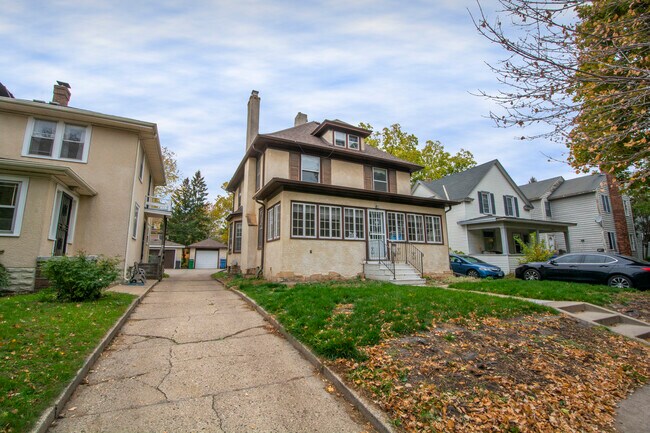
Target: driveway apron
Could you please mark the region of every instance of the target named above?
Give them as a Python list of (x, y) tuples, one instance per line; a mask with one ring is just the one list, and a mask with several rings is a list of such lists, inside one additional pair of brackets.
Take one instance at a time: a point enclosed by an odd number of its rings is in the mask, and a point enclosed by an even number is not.
[(158, 284), (142, 301), (109, 348), (104, 352), (83, 384), (79, 386), (50, 431), (55, 432), (360, 432), (367, 429), (363, 421), (344, 400), (327, 392), (327, 384), (287, 341), (276, 335), (259, 314), (235, 295), (210, 278), (210, 270), (171, 271), (171, 277)]

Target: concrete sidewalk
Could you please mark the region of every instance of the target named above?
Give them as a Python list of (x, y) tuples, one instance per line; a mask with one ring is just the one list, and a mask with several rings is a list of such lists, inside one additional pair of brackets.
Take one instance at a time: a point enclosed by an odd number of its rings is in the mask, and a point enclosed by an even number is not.
[(251, 309), (237, 296), (210, 279), (210, 271), (170, 271), (171, 277), (160, 283), (144, 298), (118, 336), (96, 364), (84, 383), (78, 387), (60, 418), (52, 425), (51, 432), (358, 432), (372, 430), (347, 402), (327, 391), (328, 383), (323, 381), (287, 341), (275, 335), (258, 313)]

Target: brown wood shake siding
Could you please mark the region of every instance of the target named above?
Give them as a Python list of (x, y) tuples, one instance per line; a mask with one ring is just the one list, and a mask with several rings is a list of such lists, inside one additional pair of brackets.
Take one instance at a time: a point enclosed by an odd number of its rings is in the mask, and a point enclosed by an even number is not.
[(388, 192), (395, 193), (397, 192), (397, 181), (396, 170), (392, 169), (388, 170)]
[(301, 178), (300, 174), (301, 158), (300, 154), (296, 152), (291, 152), (289, 160), (289, 175), (291, 180), (300, 180)]
[(321, 183), (326, 184), (331, 184), (331, 159), (329, 158), (321, 158), (321, 170), (322, 174), (321, 179)]
[(367, 165), (364, 165), (364, 188), (368, 190), (372, 190), (373, 188), (373, 178), (372, 167)]

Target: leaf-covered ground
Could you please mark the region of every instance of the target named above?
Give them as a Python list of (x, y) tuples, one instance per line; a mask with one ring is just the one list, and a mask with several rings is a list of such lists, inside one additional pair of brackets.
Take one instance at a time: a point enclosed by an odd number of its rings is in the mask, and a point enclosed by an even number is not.
[(434, 324), (429, 331), (412, 336), (395, 338), (361, 350), (367, 355), (366, 361), (338, 360), (333, 364), (353, 384), (386, 411), (397, 425), (410, 432), (606, 432), (613, 431), (615, 405), (633, 389), (646, 382), (650, 374), (650, 348), (599, 328), (589, 327), (569, 318), (549, 315), (536, 315), (510, 319), (500, 319), (492, 317), (463, 319)]

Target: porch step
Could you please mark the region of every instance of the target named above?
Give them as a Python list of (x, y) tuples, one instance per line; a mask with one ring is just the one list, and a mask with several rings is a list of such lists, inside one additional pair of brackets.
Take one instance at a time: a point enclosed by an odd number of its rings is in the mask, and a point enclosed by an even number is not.
[(395, 264), (395, 275), (385, 266), (375, 262), (368, 262), (364, 264), (364, 273), (366, 278), (373, 280), (385, 281), (402, 285), (425, 285), (426, 281), (425, 279), (420, 278), (420, 274), (411, 266), (407, 264)]

